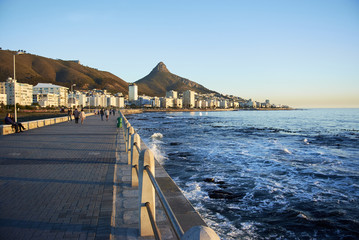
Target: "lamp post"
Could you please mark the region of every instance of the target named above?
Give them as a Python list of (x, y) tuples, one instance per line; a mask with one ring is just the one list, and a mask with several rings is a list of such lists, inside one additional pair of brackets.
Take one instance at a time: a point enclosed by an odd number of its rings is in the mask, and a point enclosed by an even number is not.
[(15, 62), (15, 56), (17, 55), (24, 54), (24, 52), (18, 51), (17, 53), (13, 55), (13, 60), (14, 76), (14, 89), (13, 87), (14, 91), (14, 114), (15, 122), (17, 122), (17, 114), (16, 99), (16, 77)]
[(72, 84), (71, 87), (72, 100), (71, 103), (71, 110), (73, 108), (74, 100), (73, 87), (77, 85), (76, 84)]

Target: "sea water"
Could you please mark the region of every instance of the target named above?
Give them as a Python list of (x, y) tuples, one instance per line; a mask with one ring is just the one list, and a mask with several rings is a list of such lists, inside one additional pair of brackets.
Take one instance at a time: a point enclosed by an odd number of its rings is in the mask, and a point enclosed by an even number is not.
[(208, 225), (216, 231), (222, 239), (359, 239), (359, 109), (309, 109), (307, 110), (277, 111), (188, 112), (148, 113), (128, 116), (128, 120), (146, 143), (155, 153), (157, 160), (161, 163)]

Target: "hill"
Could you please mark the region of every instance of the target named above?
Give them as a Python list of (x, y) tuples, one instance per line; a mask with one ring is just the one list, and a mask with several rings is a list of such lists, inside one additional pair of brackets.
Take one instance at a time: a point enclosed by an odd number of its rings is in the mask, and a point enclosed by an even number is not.
[(150, 96), (157, 96), (161, 97), (166, 95), (166, 91), (175, 90), (179, 92), (183, 92), (187, 90), (191, 90), (200, 93), (204, 94), (209, 93), (217, 93), (214, 91), (210, 90), (199, 84), (182, 77), (176, 75), (171, 73), (163, 62), (160, 62), (148, 75), (141, 79), (135, 82), (138, 86), (138, 91), (140, 95), (144, 94)]
[[(87, 67), (73, 61), (57, 60), (52, 59), (30, 54), (24, 54), (22, 55), (16, 56), (16, 77), (19, 82), (35, 85), (38, 83), (51, 83), (63, 86), (69, 87), (73, 84), (76, 84), (76, 88), (85, 90), (90, 89), (105, 89), (113, 93), (121, 92), (124, 94), (128, 94), (128, 83), (122, 79), (108, 72), (98, 70), (93, 68)], [(9, 77), (13, 77), (13, 56), (17, 52), (6, 50), (0, 50), (0, 81), (3, 82)]]

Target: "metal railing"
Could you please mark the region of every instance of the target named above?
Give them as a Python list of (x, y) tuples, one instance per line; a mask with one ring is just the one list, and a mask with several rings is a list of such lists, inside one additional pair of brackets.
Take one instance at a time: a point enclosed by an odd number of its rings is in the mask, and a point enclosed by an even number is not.
[[(148, 149), (141, 149), (141, 137), (136, 133), (131, 125), (123, 114), (119, 112), (121, 118), (122, 124), (118, 124), (118, 127), (122, 125), (124, 136), (126, 151), (128, 155), (128, 163), (131, 167), (131, 181), (132, 187), (139, 187), (139, 197), (140, 201), (139, 212), (140, 210), (139, 219), (139, 231), (141, 236), (154, 236), (157, 240), (161, 239), (161, 234), (156, 223), (156, 215), (155, 195), (156, 193), (162, 205), (168, 219), (178, 239), (182, 239), (190, 236), (194, 239), (202, 240), (203, 239), (212, 240), (219, 239), (218, 235), (210, 228), (203, 226), (193, 227), (185, 234), (161, 189), (155, 178), (155, 160), (152, 151)], [(203, 235), (198, 233), (203, 231), (207, 232)], [(204, 238), (199, 236), (205, 236), (207, 233), (209, 237)], [(193, 238), (194, 235), (198, 235), (198, 238)]]

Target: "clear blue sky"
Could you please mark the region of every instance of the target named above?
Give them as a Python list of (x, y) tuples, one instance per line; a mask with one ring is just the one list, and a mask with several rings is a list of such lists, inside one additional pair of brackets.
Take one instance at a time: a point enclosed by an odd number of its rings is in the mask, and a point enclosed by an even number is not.
[(0, 48), (14, 50), (23, 49), (31, 53), (51, 58), (78, 59), (85, 65), (113, 73), (128, 82), (133, 82), (147, 75), (158, 62), (163, 61), (171, 72), (199, 83), (210, 89), (226, 94), (231, 94), (260, 101), (269, 99), (274, 103), (288, 104), (295, 107), (359, 107), (359, 0), (302, 0), (298, 1), (278, 0), (269, 1), (265, 0), (182, 1), (135, 1), (107, 0), (99, 1), (63, 0), (59, 1), (19, 0), (0, 0)]

